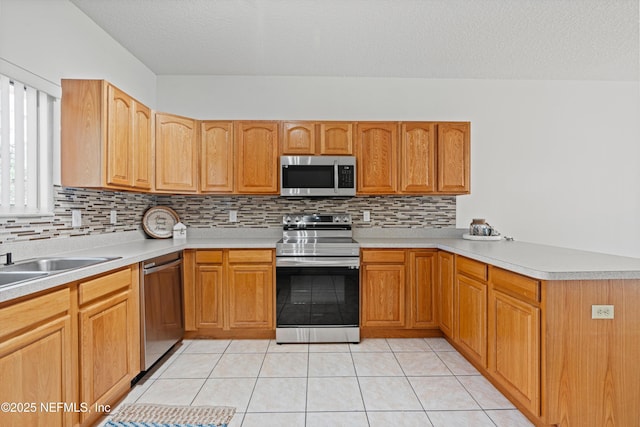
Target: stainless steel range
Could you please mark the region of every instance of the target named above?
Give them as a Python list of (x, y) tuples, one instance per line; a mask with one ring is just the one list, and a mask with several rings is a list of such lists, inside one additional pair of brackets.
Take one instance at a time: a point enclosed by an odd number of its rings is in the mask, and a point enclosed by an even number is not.
[(347, 214), (295, 214), (283, 216), (283, 238), (276, 245), (276, 343), (313, 342), (359, 342), (359, 302), (360, 298), (359, 273), (359, 245), (352, 237), (352, 225), (351, 216)]

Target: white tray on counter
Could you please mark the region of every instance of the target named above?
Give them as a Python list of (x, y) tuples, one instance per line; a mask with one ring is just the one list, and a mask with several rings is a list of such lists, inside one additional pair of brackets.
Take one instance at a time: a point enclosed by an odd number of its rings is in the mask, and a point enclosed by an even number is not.
[(498, 241), (502, 240), (503, 236), (502, 235), (492, 236), (485, 236), (473, 235), (466, 233), (462, 235), (462, 238), (467, 240), (486, 241)]

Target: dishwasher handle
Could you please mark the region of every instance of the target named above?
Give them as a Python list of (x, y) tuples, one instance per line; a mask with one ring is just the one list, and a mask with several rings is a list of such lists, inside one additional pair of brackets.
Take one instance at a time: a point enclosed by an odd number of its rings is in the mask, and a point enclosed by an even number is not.
[(143, 267), (143, 271), (144, 275), (146, 275), (154, 273), (159, 271), (177, 266), (182, 264), (182, 259), (180, 259), (169, 263), (156, 266), (155, 263), (150, 263), (146, 265)]

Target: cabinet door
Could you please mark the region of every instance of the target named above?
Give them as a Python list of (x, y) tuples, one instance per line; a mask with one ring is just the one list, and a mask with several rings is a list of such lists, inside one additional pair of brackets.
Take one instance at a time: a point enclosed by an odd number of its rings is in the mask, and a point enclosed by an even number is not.
[(33, 402), (37, 408), (28, 407), (23, 411), (0, 411), (0, 425), (15, 427), (29, 426), (40, 427), (72, 426), (72, 412), (53, 409), (49, 412), (41, 410), (40, 404), (64, 402), (70, 405), (74, 403), (72, 381), (72, 356), (70, 316), (66, 315), (31, 330), (13, 339), (3, 340), (0, 345), (0, 401), (14, 403), (20, 405)]
[(108, 85), (108, 115), (107, 148), (106, 181), (108, 185), (127, 187), (133, 186), (133, 160), (132, 156), (133, 138), (134, 106), (134, 100), (123, 92), (111, 85)]
[(196, 270), (196, 293), (195, 298), (196, 310), (195, 314), (196, 328), (223, 328), (222, 303), (223, 265), (204, 265), (197, 265)]
[(404, 327), (406, 323), (406, 314), (405, 307), (406, 303), (405, 286), (405, 264), (365, 264), (362, 269), (362, 282), (361, 289), (362, 295), (361, 320), (362, 326), (393, 327)]
[(206, 121), (201, 124), (200, 182), (200, 188), (202, 192), (228, 193), (233, 192), (234, 156), (233, 137), (233, 122), (216, 122)]
[(540, 415), (540, 309), (510, 296), (497, 290), (491, 290), (489, 305), (489, 370), (494, 376), (505, 388), (534, 414)]
[(131, 304), (130, 292), (126, 291), (100, 300), (93, 304), (81, 309), (79, 314), (80, 324), (79, 357), (81, 378), (80, 391), (80, 401), (88, 404), (92, 411), (80, 413), (81, 422), (98, 416), (93, 410), (98, 405), (112, 404), (118, 397), (129, 389), (131, 380), (137, 373), (134, 369), (134, 336), (129, 329), (134, 322), (134, 310), (140, 310)]
[(454, 338), (454, 284), (455, 280), (454, 255), (450, 253), (439, 251), (437, 256), (438, 264), (438, 289), (439, 325), (442, 332), (450, 338)]
[(385, 123), (361, 123), (357, 124), (356, 141), (357, 175), (357, 193), (362, 194), (392, 194), (397, 192), (397, 163), (398, 137), (397, 123), (383, 122)]
[(69, 411), (44, 412), (39, 404), (51, 402), (63, 402), (70, 404), (77, 403), (74, 359), (77, 351), (72, 344), (72, 332), (70, 311), (71, 293), (68, 286), (39, 296), (0, 304), (0, 403), (20, 405), (34, 403), (37, 407), (27, 406), (23, 412), (19, 406), (0, 411), (0, 425), (16, 427), (29, 426), (72, 426), (74, 414)]
[(401, 127), (400, 150), (400, 191), (404, 193), (432, 193), (436, 191), (435, 155), (436, 133), (436, 125), (432, 123), (403, 123)]
[(156, 137), (155, 141), (156, 163), (156, 189), (160, 191), (193, 192), (197, 191), (197, 132), (194, 120), (166, 114), (156, 114)]
[(278, 124), (274, 122), (236, 122), (235, 132), (236, 150), (236, 192), (243, 194), (278, 194)]
[(473, 359), (482, 366), (486, 368), (486, 349), (487, 345), (486, 320), (487, 310), (486, 306), (487, 302), (487, 288), (486, 284), (459, 274), (457, 276), (456, 298), (457, 312), (457, 335), (456, 340), (467, 356)]
[(353, 155), (353, 123), (328, 123), (319, 123), (320, 149), (320, 154), (325, 155)]
[(443, 193), (464, 194), (470, 192), (470, 127), (469, 123), (443, 123), (438, 125), (438, 191)]
[(151, 189), (152, 179), (152, 156), (153, 158), (152, 147), (151, 118), (151, 110), (147, 107), (135, 101), (134, 106), (134, 117), (132, 155), (133, 163), (133, 178), (132, 185), (136, 188), (148, 190)]
[(411, 310), (410, 323), (410, 327), (415, 328), (430, 328), (438, 326), (436, 315), (435, 294), (434, 286), (436, 259), (436, 252), (432, 251), (411, 251), (409, 260), (410, 262), (410, 277), (409, 281), (410, 291), (409, 306)]
[(274, 272), (272, 264), (231, 264), (228, 268), (228, 278), (226, 292), (228, 296), (228, 325), (230, 329), (249, 328), (272, 329), (274, 325), (273, 300), (273, 278)]
[(313, 122), (283, 122), (282, 149), (282, 155), (314, 155), (316, 150), (315, 137), (315, 127)]

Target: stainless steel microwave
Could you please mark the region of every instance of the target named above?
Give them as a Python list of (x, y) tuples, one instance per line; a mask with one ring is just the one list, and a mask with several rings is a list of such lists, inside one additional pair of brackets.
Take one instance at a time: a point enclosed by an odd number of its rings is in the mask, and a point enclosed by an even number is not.
[(281, 196), (315, 196), (319, 197), (336, 196), (356, 196), (356, 162), (354, 156), (280, 156), (280, 168)]

